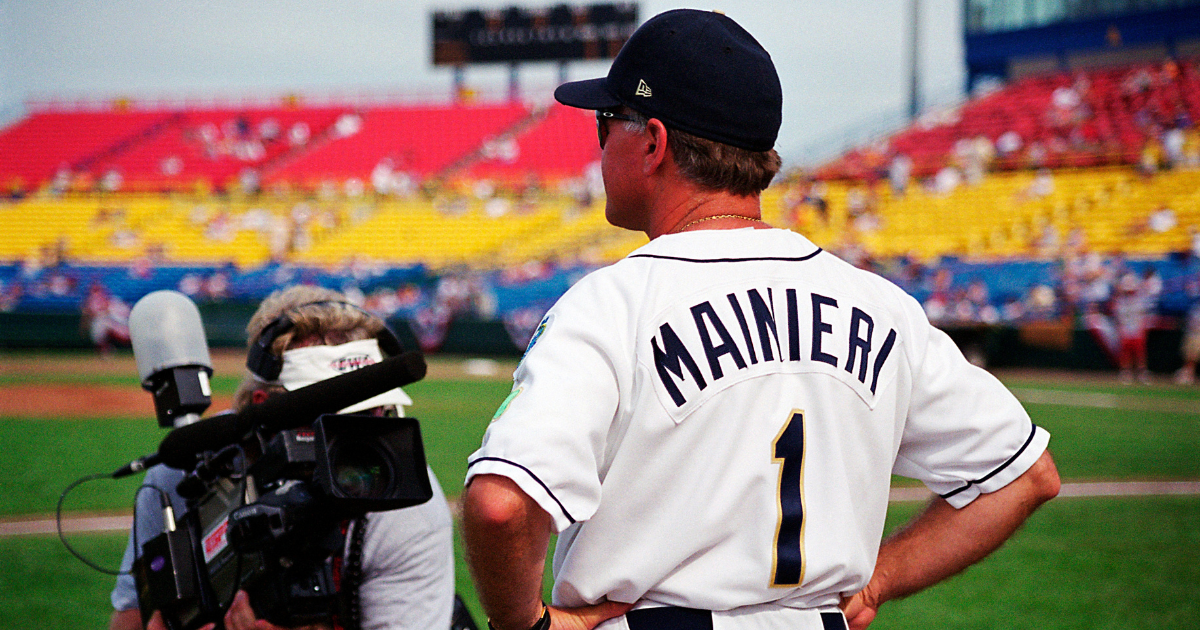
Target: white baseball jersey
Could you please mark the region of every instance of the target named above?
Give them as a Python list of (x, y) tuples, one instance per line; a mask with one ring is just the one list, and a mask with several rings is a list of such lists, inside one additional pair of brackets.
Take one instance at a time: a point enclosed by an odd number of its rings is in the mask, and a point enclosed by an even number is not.
[(721, 611), (769, 603), (787, 608), (828, 608), (868, 583), (883, 531), (891, 473), (917, 478), (958, 508), (1009, 483), (1039, 459), (1049, 435), (1033, 425), (1018, 401), (992, 376), (968, 363), (950, 339), (929, 324), (917, 302), (887, 280), (849, 265), (789, 230), (741, 230), (686, 232), (657, 238), (619, 262), (590, 274), (570, 289), (548, 313), (514, 375), (514, 387), (470, 461), (468, 473), (508, 476), (552, 516), (560, 533), (554, 559), (554, 604), (575, 606), (607, 599)]

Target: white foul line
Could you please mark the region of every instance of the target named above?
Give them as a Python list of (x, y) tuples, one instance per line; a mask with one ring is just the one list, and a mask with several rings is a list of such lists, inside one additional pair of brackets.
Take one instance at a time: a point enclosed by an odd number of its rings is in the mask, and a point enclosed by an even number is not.
[[(1200, 481), (1152, 481), (1148, 482), (1085, 482), (1063, 483), (1058, 497), (1162, 496), (1173, 495), (1200, 495)], [(128, 531), (132, 524), (132, 515), (103, 515), (99, 516), (69, 516), (63, 519), (63, 531), (67, 533), (115, 531)], [(0, 538), (22, 535), (36, 535), (57, 534), (55, 518), (39, 517), (27, 518), (20, 517), (12, 519), (0, 519)], [(889, 498), (890, 502), (910, 502), (925, 501), (934, 495), (924, 486), (891, 487)]]
[(1126, 409), (1130, 410), (1175, 413), (1200, 414), (1200, 401), (1183, 398), (1156, 398), (1140, 396), (1135, 394), (1123, 395), (1106, 393), (1017, 388), (1008, 388), (1022, 402), (1040, 404), (1108, 409)]
[[(1083, 482), (1063, 483), (1058, 497), (1088, 497), (1133, 496), (1194, 495), (1200, 494), (1200, 481), (1163, 481), (1159, 482)], [(934, 495), (924, 486), (907, 486), (891, 488), (889, 499), (893, 502), (902, 502), (925, 501)]]

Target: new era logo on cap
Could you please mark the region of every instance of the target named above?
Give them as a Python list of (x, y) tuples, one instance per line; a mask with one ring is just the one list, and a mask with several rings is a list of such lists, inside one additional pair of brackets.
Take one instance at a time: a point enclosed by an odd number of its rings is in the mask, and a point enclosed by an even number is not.
[(637, 96), (648, 97), (646, 98), (652, 97), (652, 92), (650, 88), (647, 83), (643, 80), (639, 80), (639, 83), (636, 89), (635, 94)]

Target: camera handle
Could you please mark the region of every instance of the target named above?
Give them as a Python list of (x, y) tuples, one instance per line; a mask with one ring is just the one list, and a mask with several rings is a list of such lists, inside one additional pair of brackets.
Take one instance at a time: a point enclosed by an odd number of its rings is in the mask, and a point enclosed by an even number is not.
[(198, 587), (199, 605), (199, 614), (197, 618), (202, 622), (215, 622), (215, 630), (225, 630), (224, 621), (224, 610), (213, 588), (205, 559), (204, 544), (204, 534), (200, 520), (199, 499), (188, 498), (188, 509), (183, 516), (184, 524), (190, 531), (192, 561), (195, 583)]
[[(211, 542), (206, 539), (201, 518), (201, 502), (205, 480), (217, 477), (218, 467), (229, 466), (239, 449), (228, 447), (213, 455), (205, 453), (195, 469), (189, 472), (180, 483), (177, 490), (185, 499), (187, 508), (180, 518), (180, 525), (187, 530), (192, 571), (192, 583), (196, 586), (197, 614), (187, 624), (196, 627), (208, 623), (215, 623), (215, 630), (225, 630), (224, 617), (227, 606), (223, 605), (213, 586), (204, 547)], [(174, 615), (163, 614), (163, 620), (169, 630), (187, 630), (186, 626)], [(210, 532), (208, 536), (224, 536), (224, 533)]]

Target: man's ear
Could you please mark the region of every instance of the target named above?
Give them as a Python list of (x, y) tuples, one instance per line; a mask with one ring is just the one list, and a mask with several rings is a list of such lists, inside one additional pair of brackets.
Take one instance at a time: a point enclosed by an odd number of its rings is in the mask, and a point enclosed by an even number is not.
[(667, 130), (664, 124), (657, 119), (652, 118), (647, 122), (645, 133), (648, 137), (644, 155), (644, 170), (647, 175), (660, 168), (668, 158)]

